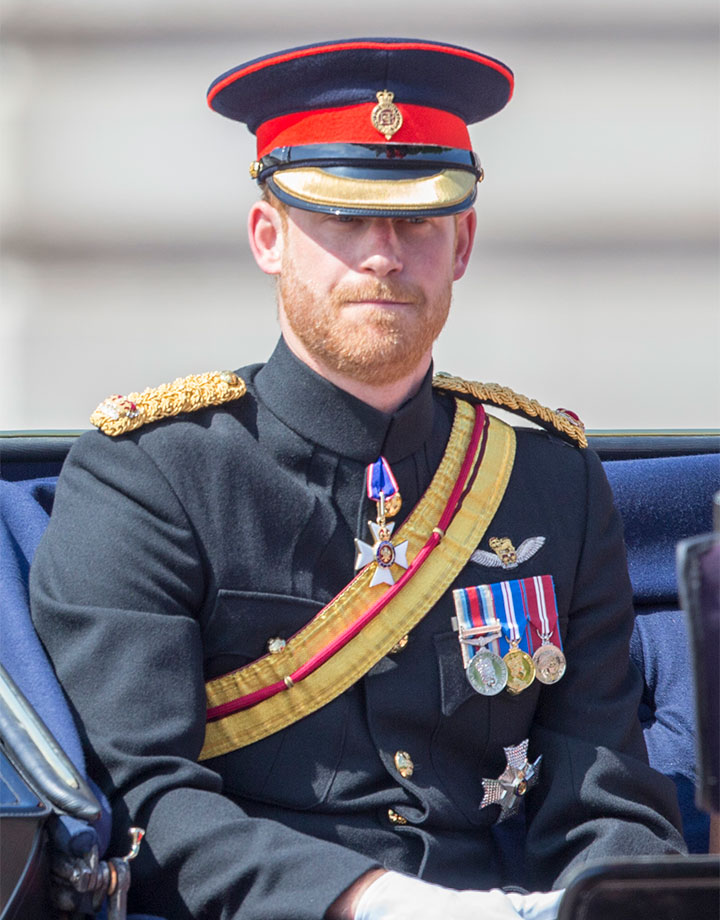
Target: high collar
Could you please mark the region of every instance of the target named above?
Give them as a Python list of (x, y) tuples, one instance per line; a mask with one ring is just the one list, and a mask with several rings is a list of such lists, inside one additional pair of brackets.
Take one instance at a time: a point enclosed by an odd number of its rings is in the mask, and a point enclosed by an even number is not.
[(298, 435), (342, 456), (365, 463), (374, 462), (381, 454), (391, 462), (398, 461), (420, 449), (432, 432), (433, 424), (432, 367), (428, 371), (418, 392), (393, 413), (385, 413), (367, 404), (323, 378), (295, 356), (281, 337), (268, 363), (255, 374), (254, 383), (259, 399), (277, 418)]

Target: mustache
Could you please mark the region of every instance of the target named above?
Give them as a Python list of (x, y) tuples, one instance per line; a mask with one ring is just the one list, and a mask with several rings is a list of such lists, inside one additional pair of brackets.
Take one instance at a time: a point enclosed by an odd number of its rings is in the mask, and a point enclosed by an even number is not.
[(419, 286), (407, 282), (374, 280), (369, 282), (344, 285), (333, 292), (334, 298), (341, 303), (346, 303), (364, 301), (393, 302), (402, 302), (422, 305), (426, 299), (422, 290)]

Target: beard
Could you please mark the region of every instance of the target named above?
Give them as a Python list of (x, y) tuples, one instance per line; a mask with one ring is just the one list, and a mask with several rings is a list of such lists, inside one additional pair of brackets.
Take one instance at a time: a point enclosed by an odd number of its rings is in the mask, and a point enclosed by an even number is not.
[[(449, 277), (440, 294), (430, 301), (418, 285), (386, 279), (371, 279), (360, 283), (340, 285), (322, 294), (300, 278), (290, 259), (286, 257), (279, 281), (279, 301), (291, 329), (312, 356), (328, 369), (364, 384), (394, 383), (414, 371), (427, 354), (445, 325), (451, 303), (452, 281)], [(368, 301), (401, 301), (403, 306), (371, 306)]]

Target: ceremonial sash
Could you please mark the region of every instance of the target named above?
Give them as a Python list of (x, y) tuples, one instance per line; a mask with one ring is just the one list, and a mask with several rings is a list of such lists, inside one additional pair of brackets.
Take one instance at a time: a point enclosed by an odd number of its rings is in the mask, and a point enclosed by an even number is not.
[(456, 414), (446, 451), (428, 490), (395, 536), (397, 541), (408, 540), (409, 567), (393, 585), (369, 586), (376, 563), (370, 564), (279, 651), (205, 683), (208, 709), (205, 742), (199, 758), (205, 760), (247, 746), (282, 729), (332, 701), (369, 671), (426, 615), (465, 566), (493, 518), (505, 492), (514, 461), (515, 437), (513, 429), (466, 401), (456, 400)]

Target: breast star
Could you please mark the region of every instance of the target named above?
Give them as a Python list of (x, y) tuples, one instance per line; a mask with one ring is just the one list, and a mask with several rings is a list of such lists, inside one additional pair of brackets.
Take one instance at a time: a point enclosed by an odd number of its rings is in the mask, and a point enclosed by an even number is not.
[(496, 779), (482, 779), (484, 795), (480, 805), (481, 809), (489, 805), (501, 804), (501, 812), (498, 818), (498, 823), (504, 821), (518, 811), (522, 799), (529, 789), (538, 781), (541, 755), (532, 763), (528, 763), (527, 754), (529, 741), (526, 739), (519, 744), (504, 748), (507, 764), (502, 774)]

